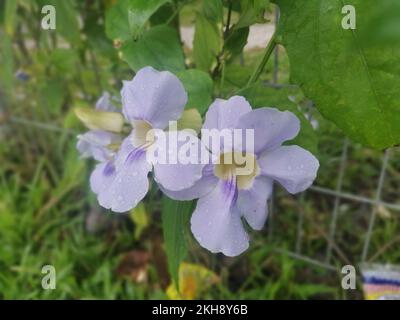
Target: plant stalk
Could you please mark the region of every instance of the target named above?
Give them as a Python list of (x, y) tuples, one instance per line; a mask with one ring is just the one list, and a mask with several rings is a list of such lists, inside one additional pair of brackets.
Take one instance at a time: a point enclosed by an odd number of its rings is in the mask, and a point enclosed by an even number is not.
[(264, 68), (273, 52), (277, 44), (276, 39), (276, 33), (274, 33), (265, 50), (264, 56), (257, 67), (254, 71), (248, 82), (246, 87), (248, 87), (255, 83), (259, 78), (262, 73)]

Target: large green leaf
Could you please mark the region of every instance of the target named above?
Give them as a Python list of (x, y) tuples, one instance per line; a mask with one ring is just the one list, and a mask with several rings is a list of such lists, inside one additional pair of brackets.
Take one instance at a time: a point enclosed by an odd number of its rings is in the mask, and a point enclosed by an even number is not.
[[(286, 49), (290, 60), (292, 81), (301, 86), (306, 96), (313, 100), (322, 114), (332, 121), (353, 139), (371, 147), (382, 148), (400, 144), (400, 39), (380, 46), (370, 46), (367, 41), (361, 41), (360, 36), (369, 25), (369, 18), (375, 16), (375, 8), (381, 4), (374, 0), (347, 0), (346, 4), (354, 5), (357, 13), (357, 30), (344, 30), (340, 24), (344, 16), (341, 12), (345, 3), (341, 0), (309, 0), (305, 1), (287, 0), (275, 0), (281, 9), (281, 19), (279, 34)], [(397, 0), (385, 0), (385, 4), (392, 3), (392, 8), (398, 8)]]
[(192, 69), (179, 72), (177, 75), (182, 82), (188, 94), (188, 100), (186, 108), (195, 108), (201, 113), (199, 114), (204, 114), (210, 104), (212, 99), (213, 89), (213, 82), (209, 75), (205, 72), (198, 70)]
[(221, 50), (221, 41), (220, 32), (217, 25), (216, 21), (209, 20), (202, 15), (197, 13), (196, 17), (195, 32), (193, 44), (193, 50), (194, 58), (197, 68), (207, 72), (209, 72), (212, 68), (217, 62), (217, 57)]
[(168, 262), (169, 271), (174, 282), (179, 289), (179, 276), (178, 276), (180, 264), (187, 255), (187, 245), (186, 232), (189, 228), (189, 219), (193, 206), (193, 202), (189, 201), (176, 201), (163, 196), (162, 215), (162, 220), (164, 239), (165, 246)]
[(112, 40), (116, 40), (125, 41), (132, 38), (132, 35), (129, 26), (129, 16), (128, 18), (129, 4), (130, 0), (120, 0), (106, 11), (105, 20), (105, 28), (107, 36)]
[(154, 13), (164, 4), (171, 1), (169, 0), (119, 0), (116, 4), (109, 9), (106, 14), (106, 34), (113, 40), (117, 39), (124, 41), (140, 35), (145, 24)]
[(397, 41), (398, 42), (400, 38), (400, 2), (391, 0), (380, 0), (379, 4), (371, 14), (367, 24), (360, 35), (361, 41), (363, 41), (365, 45), (370, 46), (378, 45), (379, 46), (390, 46)]
[(173, 29), (164, 25), (159, 25), (146, 32), (139, 40), (126, 42), (121, 49), (122, 57), (134, 71), (137, 71), (143, 67), (147, 66), (151, 66), (159, 70), (166, 70), (176, 72), (184, 69), (185, 68), (183, 52), (177, 32)]
[(289, 96), (298, 93), (285, 88), (279, 89), (264, 86), (260, 84), (256, 84), (239, 92), (239, 94), (245, 97), (254, 108), (265, 107), (271, 107), (276, 108), (282, 111), (286, 111), (287, 110), (292, 112), (300, 119), (301, 125), (301, 130), (296, 138), (288, 143), (298, 145), (306, 149), (315, 154), (318, 152), (318, 141), (317, 136), (309, 121), (305, 117), (303, 113), (299, 111), (297, 104), (289, 100)]

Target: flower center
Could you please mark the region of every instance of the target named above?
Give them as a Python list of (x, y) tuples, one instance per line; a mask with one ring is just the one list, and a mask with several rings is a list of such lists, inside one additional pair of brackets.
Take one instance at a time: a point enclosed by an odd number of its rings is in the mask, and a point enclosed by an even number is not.
[(251, 153), (241, 152), (228, 152), (220, 155), (219, 160), (214, 169), (214, 174), (219, 178), (223, 180), (227, 180), (234, 176), (236, 177), (236, 180), (238, 189), (249, 189), (253, 184), (254, 178), (260, 173), (260, 169), (257, 163), (255, 155)]
[(154, 132), (151, 130), (153, 129), (151, 125), (146, 121), (142, 120), (133, 120), (132, 123), (134, 130), (132, 138), (132, 143), (134, 147), (142, 147), (147, 148), (152, 144), (154, 143), (155, 139)]

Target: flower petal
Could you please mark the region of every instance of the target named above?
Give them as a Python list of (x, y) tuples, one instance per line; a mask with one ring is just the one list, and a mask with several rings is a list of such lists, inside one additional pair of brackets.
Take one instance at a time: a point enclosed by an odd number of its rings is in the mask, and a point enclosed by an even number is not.
[(269, 152), (265, 152), (258, 160), (260, 166), (263, 174), (278, 181), (288, 192), (293, 193), (301, 192), (308, 188), (312, 184), (316, 177), (319, 166), (319, 161), (308, 151), (298, 146), (294, 145), (292, 146), (282, 146), (279, 148)]
[(110, 162), (104, 162), (97, 164), (90, 177), (90, 185), (91, 189), (94, 193), (99, 194), (108, 189), (108, 188), (114, 179), (116, 174), (115, 167), (112, 161), (108, 161)]
[(187, 100), (187, 94), (180, 80), (174, 75), (167, 71), (160, 72), (150, 67), (145, 67), (138, 71), (134, 78), (130, 81), (124, 81), (121, 93), (123, 109), (123, 113), (129, 121), (136, 120), (144, 120), (148, 122), (155, 128), (163, 129), (167, 126), (169, 121), (177, 120), (181, 115)]
[[(186, 131), (173, 131), (165, 133), (165, 139), (161, 140), (160, 139), (153, 145), (157, 150), (157, 154), (163, 154), (167, 157), (165, 163), (159, 162), (153, 162), (154, 168), (154, 178), (156, 182), (160, 184), (166, 189), (173, 191), (177, 191), (189, 188), (191, 187), (201, 178), (203, 169), (205, 165), (201, 163), (200, 159), (202, 152), (208, 152), (196, 136)], [(151, 161), (149, 157), (147, 161)]]
[(213, 191), (198, 200), (196, 208), (191, 219), (191, 229), (194, 236), (200, 244), (203, 247), (214, 253), (221, 252), (227, 256), (237, 256), (247, 249), (249, 245), (249, 238), (243, 227), (239, 212), (237, 208), (234, 204), (236, 196), (236, 186), (233, 179), (229, 181), (220, 180)]
[(214, 175), (213, 170), (214, 165), (208, 165), (203, 168), (202, 176), (192, 187), (178, 191), (171, 191), (164, 188), (160, 183), (160, 189), (169, 197), (175, 200), (185, 201), (190, 200), (196, 199), (204, 196), (213, 190), (218, 182), (218, 178)]
[[(214, 155), (218, 155), (223, 149), (227, 152), (232, 151), (232, 142), (234, 142), (234, 135), (232, 129), (237, 125), (239, 117), (251, 111), (252, 110), (250, 105), (245, 98), (238, 96), (232, 96), (229, 100), (217, 99), (212, 103), (207, 112), (205, 117), (205, 121), (202, 129), (210, 130), (207, 133), (209, 134), (208, 138), (205, 131), (202, 134), (202, 141)], [(215, 134), (211, 129), (218, 130)]]
[(100, 130), (92, 130), (78, 136), (77, 148), (83, 158), (92, 157), (96, 160), (101, 162), (109, 160), (114, 153), (111, 149), (107, 148), (108, 145), (115, 143), (119, 143), (121, 140), (120, 136), (112, 133)]
[(238, 195), (237, 203), (237, 207), (251, 227), (256, 230), (261, 230), (266, 222), (268, 212), (267, 209), (267, 200), (270, 196), (272, 192), (273, 186), (273, 180), (262, 176), (258, 176), (260, 177), (255, 178), (253, 185), (250, 189), (246, 190), (239, 190)]
[(234, 96), (227, 100), (221, 99), (216, 99), (210, 106), (206, 114), (203, 129), (230, 129), (234, 128), (238, 121), (239, 117), (251, 111), (252, 110), (250, 105), (244, 97), (238, 96)]
[(113, 104), (111, 101), (111, 96), (109, 92), (105, 91), (104, 91), (101, 97), (97, 100), (96, 105), (96, 109), (99, 110), (106, 111), (117, 112), (118, 110)]
[(294, 114), (288, 111), (283, 112), (273, 108), (258, 108), (241, 116), (238, 122), (237, 128), (244, 129), (254, 129), (254, 149), (255, 153), (259, 153), (267, 149), (270, 150), (280, 146), (284, 142), (292, 139), (297, 136), (300, 129), (300, 121)]
[(131, 150), (127, 155), (127, 150), (129, 150), (129, 142), (124, 142), (124, 148), (121, 147), (121, 152), (118, 153), (115, 160), (117, 172), (114, 179), (111, 183), (108, 189), (100, 193), (98, 199), (101, 206), (116, 212), (125, 212), (130, 210), (136, 206), (145, 196), (149, 188), (149, 182), (147, 176), (151, 168), (151, 164), (147, 162), (144, 149), (136, 149), (132, 146)]

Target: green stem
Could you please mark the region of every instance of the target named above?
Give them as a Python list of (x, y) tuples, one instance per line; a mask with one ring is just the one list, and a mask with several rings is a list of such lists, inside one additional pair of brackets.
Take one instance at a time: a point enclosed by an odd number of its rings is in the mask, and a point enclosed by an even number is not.
[(231, 17), (233, 4), (232, 1), (229, 1), (229, 4), (227, 16), (227, 21), (224, 33), (224, 40), (226, 40), (229, 34), (230, 29)]
[(257, 67), (254, 71), (248, 82), (246, 87), (250, 86), (258, 80), (263, 71), (263, 70), (275, 48), (277, 44), (276, 39), (276, 33), (274, 33), (272, 37), (265, 50), (264, 56), (263, 57), (261, 61)]
[(221, 72), (220, 93), (222, 92), (223, 87), (224, 83), (225, 71), (225, 56), (224, 56), (227, 39), (233, 33), (230, 33), (230, 28), (232, 9), (233, 6), (232, 1), (229, 1), (229, 4), (227, 16), (227, 21), (225, 26), (225, 30), (222, 30), (223, 34), (223, 45), (220, 53), (218, 54), (217, 59), (217, 65), (213, 71), (212, 73), (212, 77), (215, 78), (219, 73), (220, 70)]
[(166, 23), (168, 26), (173, 21), (180, 12), (184, 5), (186, 5), (186, 1), (183, 2), (179, 4), (175, 4), (175, 9), (173, 13), (169, 18)]
[(223, 87), (224, 87), (225, 77), (225, 61), (223, 61), (222, 64), (221, 77), (220, 86), (219, 90), (221, 96), (222, 95)]

